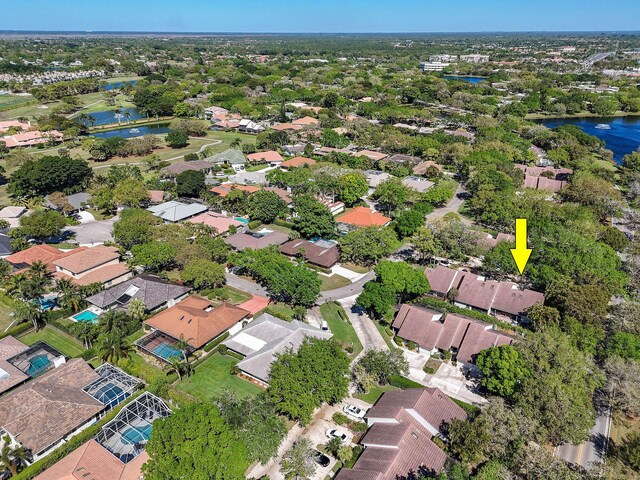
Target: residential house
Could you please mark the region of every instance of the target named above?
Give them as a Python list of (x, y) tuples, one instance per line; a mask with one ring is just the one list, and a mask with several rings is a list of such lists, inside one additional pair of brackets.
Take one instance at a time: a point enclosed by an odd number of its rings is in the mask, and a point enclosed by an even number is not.
[(184, 339), (192, 349), (200, 349), (221, 335), (230, 330), (238, 331), (241, 327), (239, 323), (250, 315), (248, 311), (226, 302), (214, 307), (211, 301), (202, 297), (193, 295), (188, 297), (169, 308), (158, 313), (144, 322), (146, 326), (151, 328), (151, 333), (137, 341), (136, 345), (144, 351), (162, 360), (167, 361), (176, 356), (181, 356), (182, 352), (176, 348), (176, 344), (180, 339)]
[(80, 247), (71, 251), (71, 254), (55, 259), (51, 263), (55, 268), (54, 279), (68, 278), (78, 285), (88, 285), (94, 283), (99, 283), (106, 287), (112, 286), (131, 278), (132, 274), (125, 262), (120, 264), (120, 254), (117, 248), (99, 245), (94, 247)]
[(352, 228), (357, 228), (373, 226), (382, 227), (388, 225), (391, 221), (391, 219), (376, 211), (373, 211), (367, 207), (361, 206), (353, 209), (343, 214), (336, 218), (336, 223), (344, 225), (347, 229)]
[(253, 134), (257, 134), (265, 131), (265, 127), (260, 124), (253, 121), (249, 119), (242, 118), (238, 123), (237, 129), (241, 132), (246, 133)]
[(291, 122), (293, 125), (300, 126), (304, 128), (309, 127), (316, 127), (320, 125), (320, 121), (317, 119), (312, 117), (306, 116), (301, 118), (294, 120)]
[(163, 203), (165, 194), (166, 193), (162, 190), (150, 190), (148, 191), (149, 195), (149, 204), (153, 205), (157, 205), (158, 204)]
[(322, 339), (328, 339), (332, 337), (332, 333), (317, 328), (296, 320), (290, 322), (282, 320), (266, 313), (261, 315), (244, 327), (236, 334), (222, 343), (230, 349), (246, 357), (236, 365), (242, 372), (250, 378), (265, 386), (269, 384), (269, 371), (272, 363), (280, 353), (284, 353), (288, 349), (297, 350), (306, 337)]
[(213, 106), (205, 108), (204, 113), (206, 119), (212, 119), (219, 115), (225, 115), (229, 113), (227, 109), (217, 106)]
[(281, 147), (286, 156), (296, 156), (304, 153), (306, 146), (307, 145), (301, 144), (297, 144), (293, 145), (285, 145)]
[(280, 165), (284, 160), (280, 154), (276, 151), (266, 151), (262, 152), (258, 152), (246, 155), (249, 162), (264, 162), (270, 165), (275, 166)]
[(12, 336), (8, 336), (0, 339), (0, 394), (1, 394), (28, 380), (31, 377), (7, 360), (29, 349), (29, 347)]
[(140, 382), (122, 371), (108, 364), (103, 364), (95, 370), (83, 359), (75, 358), (0, 397), (0, 426), (9, 438), (12, 445), (19, 445), (31, 451), (35, 461), (44, 457), (102, 416), (106, 410), (114, 407), (130, 396)]
[(242, 232), (238, 232), (225, 238), (224, 241), (238, 251), (242, 251), (248, 248), (255, 250), (265, 248), (271, 245), (281, 245), (289, 240), (288, 234), (278, 231), (263, 230), (255, 232), (250, 231)]
[(56, 130), (54, 130), (43, 132), (35, 130), (0, 137), (0, 141), (5, 143), (7, 148), (25, 147), (39, 145), (52, 142), (53, 143), (59, 143), (63, 141), (63, 133)]
[(7, 235), (3, 233), (0, 233), (0, 258), (5, 258), (13, 253), (13, 249), (11, 245), (12, 239)]
[(27, 209), (22, 206), (8, 206), (0, 209), (0, 220), (4, 220), (8, 222), (10, 228), (17, 228), (20, 224), (20, 218), (27, 213)]
[(400, 390), (384, 393), (375, 405), (367, 413), (365, 419), (370, 427), (360, 442), (364, 446), (364, 450), (352, 468), (342, 468), (336, 476), (336, 480), (393, 480), (417, 477), (422, 474), (436, 475), (443, 469), (447, 461), (447, 454), (432, 441), (433, 436), (441, 436), (442, 428), (455, 419), (466, 420), (467, 416), (465, 411), (438, 389), (434, 388)]
[(54, 205), (50, 200), (50, 196), (45, 196), (45, 204), (48, 208), (60, 211), (67, 215), (73, 214), (85, 209), (88, 204), (90, 198), (90, 194), (86, 192), (80, 192), (66, 196), (66, 201), (67, 205), (63, 207), (58, 205)]
[(234, 171), (239, 172), (244, 171), (246, 162), (246, 158), (243, 153), (239, 150), (233, 149), (228, 149), (220, 153), (214, 155), (205, 159), (205, 161), (215, 164), (222, 165), (222, 164), (230, 166)]
[(166, 306), (170, 307), (185, 298), (192, 288), (174, 284), (159, 277), (146, 275), (140, 275), (86, 298), (87, 303), (103, 311), (112, 310), (128, 311), (131, 301), (135, 299), (143, 302), (146, 312), (152, 312)]
[(309, 158), (297, 156), (281, 163), (280, 166), (282, 169), (286, 169), (299, 167), (306, 166), (311, 166), (316, 165), (317, 162), (314, 160)]
[(409, 165), (413, 166), (417, 165), (422, 162), (421, 158), (415, 156), (400, 154), (395, 154), (385, 159), (385, 162), (391, 163), (395, 163), (405, 165)]
[(303, 126), (299, 125), (295, 125), (291, 123), (278, 123), (271, 126), (271, 129), (278, 131), (286, 131), (293, 132), (298, 131), (303, 129)]
[(193, 161), (184, 161), (175, 163), (168, 166), (162, 169), (160, 173), (164, 176), (174, 177), (178, 175), (187, 171), (201, 171), (205, 173), (205, 175), (211, 173), (213, 165), (209, 162), (204, 160), (195, 160)]
[(544, 303), (545, 298), (543, 293), (527, 289), (522, 289), (516, 284), (512, 282), (499, 282), (468, 272), (457, 271), (441, 266), (434, 268), (426, 268), (425, 273), (431, 286), (432, 292), (442, 296), (447, 295), (451, 290), (454, 295), (454, 303), (460, 307), (474, 309), (484, 313), (506, 318), (517, 321), (526, 321), (526, 311), (532, 306)]
[[(96, 437), (85, 443), (64, 457), (35, 478), (35, 480), (138, 480), (143, 478), (142, 467), (149, 459), (145, 447), (153, 427), (155, 420), (169, 416), (171, 411), (163, 400), (146, 391), (121, 410), (113, 420), (104, 425)], [(130, 438), (132, 428), (141, 433), (134, 443)]]
[(539, 166), (531, 167), (525, 165), (517, 164), (514, 166), (524, 172), (524, 187), (542, 190), (547, 190), (556, 193), (562, 189), (568, 184), (567, 179), (573, 174), (573, 170), (565, 168), (555, 168), (550, 166), (542, 167)]
[(260, 187), (252, 185), (245, 185), (230, 183), (225, 183), (212, 187), (209, 191), (221, 197), (225, 197), (233, 190), (240, 190), (245, 192), (248, 194), (254, 193), (262, 189)]
[(424, 193), (434, 185), (434, 183), (422, 177), (414, 176), (408, 176), (402, 179), (402, 183), (406, 186), (420, 193)]
[(439, 352), (452, 352), (458, 362), (467, 365), (474, 363), (477, 354), (486, 349), (492, 347), (511, 344), (515, 341), (513, 337), (495, 330), (492, 324), (484, 322), (462, 315), (450, 313), (444, 313), (428, 308), (413, 305), (403, 304), (397, 314), (392, 326), (398, 337), (416, 343), (421, 351), (425, 351), (433, 354)]
[(16, 120), (8, 120), (6, 121), (0, 121), (0, 133), (6, 133), (8, 130), (13, 129), (24, 131), (28, 131), (31, 127), (31, 124), (27, 122), (23, 122)]
[(146, 209), (167, 223), (174, 223), (186, 220), (208, 210), (206, 205), (195, 203), (188, 204), (177, 201), (170, 201), (158, 205), (152, 206)]
[(313, 242), (300, 239), (294, 239), (280, 246), (280, 252), (291, 257), (296, 257), (300, 255), (308, 262), (313, 265), (327, 269), (332, 267), (340, 260), (340, 254), (336, 243), (324, 240), (320, 240)]
[(382, 183), (388, 180), (392, 177), (389, 173), (378, 170), (366, 170), (365, 173), (367, 182), (369, 189), (369, 195), (371, 195), (377, 187)]
[(379, 161), (384, 159), (388, 157), (388, 155), (384, 153), (368, 150), (364, 149), (366, 150), (362, 150), (352, 153), (352, 155), (357, 157), (362, 156), (364, 156), (368, 158), (373, 161)]
[(246, 224), (234, 218), (217, 213), (208, 211), (191, 218), (187, 221), (193, 224), (201, 224), (213, 228), (220, 235), (227, 233), (232, 226), (234, 229), (244, 227)]
[(424, 161), (414, 166), (412, 172), (415, 175), (424, 175), (428, 172), (430, 168), (434, 168), (439, 171), (443, 171), (443, 166), (433, 161)]

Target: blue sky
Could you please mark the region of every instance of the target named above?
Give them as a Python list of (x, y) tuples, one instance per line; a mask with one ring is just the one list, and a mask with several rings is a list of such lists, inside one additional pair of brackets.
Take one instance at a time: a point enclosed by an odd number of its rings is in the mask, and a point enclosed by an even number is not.
[(0, 19), (0, 30), (48, 30), (141, 31), (184, 32), (289, 32), (293, 33), (370, 32), (470, 32), (493, 31), (569, 31), (640, 30), (640, 0), (634, 0), (334, 0), (64, 0), (31, 0), (27, 1), (6, 1)]

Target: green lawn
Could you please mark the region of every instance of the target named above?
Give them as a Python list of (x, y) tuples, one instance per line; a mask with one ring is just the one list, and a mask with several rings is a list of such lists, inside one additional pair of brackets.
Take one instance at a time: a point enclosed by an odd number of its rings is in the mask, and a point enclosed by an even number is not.
[(336, 339), (351, 343), (353, 346), (353, 352), (350, 356), (354, 358), (362, 351), (363, 347), (353, 327), (342, 319), (339, 313), (340, 310), (343, 310), (342, 306), (333, 302), (329, 302), (320, 306), (320, 310), (323, 318), (328, 324), (332, 333)]
[(396, 344), (393, 342), (392, 337), (389, 336), (386, 331), (384, 326), (377, 321), (373, 320), (376, 327), (389, 347), (390, 348), (398, 348)]
[(85, 349), (76, 339), (60, 331), (49, 326), (37, 332), (33, 332), (20, 337), (20, 341), (28, 345), (31, 345), (39, 341), (43, 341), (56, 349), (68, 357), (76, 357), (83, 353)]
[(10, 315), (14, 310), (14, 301), (3, 293), (0, 293), (0, 332), (4, 332), (12, 323), (15, 319)]
[(343, 267), (353, 271), (361, 274), (368, 273), (372, 269), (362, 266), (349, 262), (342, 264)]
[(245, 170), (248, 172), (254, 172), (263, 170), (269, 167), (269, 165), (267, 164), (262, 164), (258, 165), (254, 165), (246, 168)]
[(351, 281), (345, 277), (335, 274), (328, 277), (324, 275), (318, 275), (321, 280), (321, 291), (325, 291), (332, 290), (352, 284)]
[(294, 312), (291, 306), (283, 303), (274, 302), (264, 309), (263, 312), (268, 313), (276, 317), (290, 322), (293, 318)]
[(224, 299), (230, 303), (237, 305), (245, 302), (251, 299), (252, 295), (248, 294), (248, 293), (230, 286), (226, 285), (220, 289), (210, 290), (204, 290), (199, 293), (205, 296), (211, 300), (220, 300), (221, 296), (220, 297), (221, 292), (224, 298)]
[(239, 397), (243, 397), (255, 395), (259, 393), (261, 389), (248, 381), (242, 379), (231, 374), (232, 367), (238, 363), (238, 360), (229, 356), (223, 356), (218, 353), (214, 353), (199, 366), (191, 377), (175, 384), (176, 388), (185, 392), (203, 401), (209, 401), (218, 396), (225, 390), (230, 390), (236, 393)]
[(378, 400), (383, 393), (394, 390), (398, 390), (398, 388), (390, 385), (386, 385), (381, 387), (375, 387), (366, 394), (357, 393), (353, 396), (368, 403), (373, 404)]

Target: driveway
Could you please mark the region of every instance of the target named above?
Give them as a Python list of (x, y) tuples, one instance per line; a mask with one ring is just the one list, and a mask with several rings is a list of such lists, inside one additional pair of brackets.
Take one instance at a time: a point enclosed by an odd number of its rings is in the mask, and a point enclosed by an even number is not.
[(117, 216), (110, 219), (99, 221), (92, 221), (78, 225), (68, 227), (62, 232), (69, 234), (74, 238), (71, 240), (76, 242), (81, 246), (90, 246), (98, 244), (103, 244), (104, 242), (113, 241), (113, 224), (118, 220)]
[(375, 278), (375, 272), (369, 272), (358, 280), (349, 285), (332, 290), (322, 292), (316, 303), (321, 304), (334, 300), (339, 300), (358, 295), (362, 292), (365, 283)]
[[(445, 215), (452, 212), (458, 213), (464, 201), (463, 196), (466, 192), (463, 187), (459, 185), (455, 193), (453, 198), (448, 202), (446, 206), (437, 209), (430, 213), (426, 215), (426, 220), (432, 220), (443, 217)], [(471, 221), (461, 216), (461, 222), (467, 225), (471, 225), (473, 223)]]
[(80, 211), (77, 213), (78, 221), (82, 224), (91, 222), (95, 222), (96, 220), (94, 216), (94, 215), (87, 211)]
[(373, 348), (380, 349), (387, 349), (388, 347), (384, 339), (376, 327), (373, 320), (363, 311), (355, 307), (356, 296), (342, 299), (338, 301), (343, 307), (359, 339), (363, 346), (363, 349), (360, 355), (354, 359), (354, 363), (367, 349)]
[(589, 440), (577, 446), (570, 444), (564, 444), (555, 448), (554, 452), (556, 456), (562, 458), (568, 462), (581, 466), (586, 469), (591, 468), (594, 464), (605, 460), (609, 442), (611, 422), (611, 410), (608, 406), (604, 411), (598, 413), (595, 424), (590, 431)]

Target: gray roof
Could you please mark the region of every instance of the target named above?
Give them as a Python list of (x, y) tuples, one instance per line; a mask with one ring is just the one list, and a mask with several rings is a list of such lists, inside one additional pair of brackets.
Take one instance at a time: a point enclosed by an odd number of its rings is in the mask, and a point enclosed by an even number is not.
[(245, 164), (247, 160), (243, 153), (241, 151), (234, 149), (229, 149), (225, 151), (214, 155), (205, 159), (205, 161), (212, 163), (225, 163), (233, 165), (238, 164)]
[[(72, 206), (74, 210), (81, 210), (82, 204), (88, 203), (91, 194), (85, 192), (81, 192), (66, 196), (68, 203)], [(58, 208), (50, 202), (48, 196), (45, 199), (45, 203), (48, 207), (53, 209)]]
[(147, 210), (151, 212), (156, 216), (166, 221), (173, 222), (177, 222), (191, 217), (208, 210), (207, 206), (198, 203), (188, 204), (176, 201), (171, 201), (150, 207)]
[(278, 353), (282, 353), (287, 349), (297, 350), (306, 336), (322, 339), (328, 339), (332, 337), (332, 332), (325, 331), (296, 320), (289, 322), (279, 319), (269, 314), (263, 314), (235, 335), (223, 343), (232, 350), (245, 355), (244, 359), (237, 364), (239, 369), (268, 384), (269, 372), (272, 363)]
[(10, 255), (13, 251), (11, 247), (11, 238), (4, 234), (0, 234), (0, 257), (2, 257)]
[(242, 251), (245, 249), (250, 248), (255, 250), (265, 248), (271, 245), (279, 245), (283, 244), (289, 240), (288, 234), (280, 231), (260, 232), (247, 232), (238, 232), (225, 238), (223, 241), (237, 250)]
[(425, 192), (434, 185), (434, 183), (421, 177), (413, 176), (408, 176), (403, 179), (402, 182), (404, 185), (417, 191), (421, 193)]
[(140, 275), (96, 294), (87, 298), (87, 302), (100, 308), (105, 309), (115, 305), (125, 307), (129, 304), (132, 299), (138, 299), (144, 302), (148, 311), (152, 311), (166, 304), (168, 301), (177, 299), (192, 290), (188, 287), (177, 285), (166, 281), (158, 277), (147, 275)]

